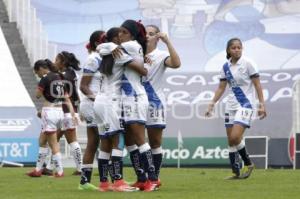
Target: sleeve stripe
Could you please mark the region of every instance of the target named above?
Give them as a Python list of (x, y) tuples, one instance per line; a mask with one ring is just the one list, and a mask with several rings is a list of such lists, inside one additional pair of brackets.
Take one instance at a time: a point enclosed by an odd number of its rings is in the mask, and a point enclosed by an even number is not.
[(252, 78), (256, 78), (260, 76), (258, 75), (260, 74), (256, 73), (252, 75), (250, 75), (251, 80)]
[(225, 78), (220, 78), (220, 81), (227, 81), (227, 79)]
[(97, 72), (95, 71), (94, 71), (87, 69), (84, 68), (83, 71), (83, 73), (88, 73), (88, 74)]

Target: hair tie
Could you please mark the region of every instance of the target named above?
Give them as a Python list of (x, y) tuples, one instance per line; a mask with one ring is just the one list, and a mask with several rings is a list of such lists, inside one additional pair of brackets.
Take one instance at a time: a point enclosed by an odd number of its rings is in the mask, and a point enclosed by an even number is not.
[(137, 20), (139, 21), (136, 21), (139, 33), (142, 37), (146, 37), (146, 32), (144, 27), (142, 23), (141, 24), (141, 20)]
[(91, 48), (91, 46), (89, 42), (88, 44), (86, 44), (85, 48), (86, 46), (86, 49), (90, 50)]

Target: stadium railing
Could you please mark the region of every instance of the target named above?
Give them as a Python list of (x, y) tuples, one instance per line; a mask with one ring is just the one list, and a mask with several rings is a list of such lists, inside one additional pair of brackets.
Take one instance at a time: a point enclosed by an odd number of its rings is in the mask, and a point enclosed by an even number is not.
[(269, 137), (267, 136), (245, 136), (245, 141), (249, 155), (249, 156), (254, 163), (257, 169), (258, 168), (267, 169), (268, 167), (268, 145)]
[(16, 22), (18, 28), (24, 45), (30, 60), (31, 66), (37, 59), (43, 59), (48, 58), (52, 60), (54, 59), (57, 53), (57, 45), (51, 44), (49, 43), (47, 34), (43, 28), (41, 20), (37, 18), (36, 13), (36, 9), (31, 6), (31, 0), (4, 0), (9, 18), (9, 22)]

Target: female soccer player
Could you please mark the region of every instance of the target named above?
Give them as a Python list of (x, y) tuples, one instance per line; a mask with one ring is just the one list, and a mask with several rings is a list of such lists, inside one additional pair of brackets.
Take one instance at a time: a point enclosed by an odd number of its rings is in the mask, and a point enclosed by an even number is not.
[(102, 41), (105, 32), (100, 30), (96, 30), (90, 35), (89, 42), (86, 47), (90, 53), (89, 54), (86, 62), (83, 68), (83, 73), (80, 84), (80, 90), (84, 95), (81, 101), (80, 106), (80, 113), (83, 117), (87, 124), (87, 144), (85, 152), (83, 158), (82, 173), (80, 182), (79, 187), (80, 190), (97, 190), (97, 187), (90, 183), (92, 174), (94, 157), (98, 147), (99, 141), (99, 134), (97, 124), (95, 120), (95, 116), (93, 107), (96, 95), (100, 88), (101, 83), (102, 79), (102, 75), (100, 74), (99, 69), (101, 62), (101, 58), (97, 52), (96, 48)]
[[(158, 27), (154, 25), (146, 25), (147, 49), (146, 56), (149, 61), (150, 62), (145, 64), (145, 66), (148, 70), (148, 72), (144, 86), (148, 96), (149, 105), (147, 117), (146, 126), (148, 134), (149, 141), (151, 148), (155, 170), (158, 177), (159, 175), (160, 169), (162, 162), (162, 134), (163, 130), (166, 126), (166, 108), (165, 97), (161, 86), (163, 78), (164, 73), (167, 68), (171, 68), (175, 69), (180, 67), (181, 63), (178, 55), (172, 44), (165, 33), (161, 33)], [(169, 51), (162, 51), (156, 48), (159, 40), (165, 43)], [(158, 184), (160, 187), (160, 180), (158, 180)]]
[[(100, 151), (98, 161), (100, 176), (100, 181), (99, 190), (104, 192), (112, 189), (113, 191), (124, 192), (133, 191), (137, 189), (128, 185), (123, 179), (123, 158), (124, 140), (123, 136), (124, 130), (121, 118), (121, 111), (122, 107), (121, 102), (121, 89), (122, 77), (124, 73), (124, 68), (130, 68), (139, 73), (146, 73), (146, 70), (143, 66), (143, 62), (134, 61), (128, 54), (124, 53), (120, 57), (115, 59), (113, 58), (111, 49), (117, 48), (119, 43), (119, 28), (112, 28), (106, 32), (106, 41), (110, 43), (103, 43), (98, 47), (102, 58), (100, 69), (101, 74), (103, 74), (103, 78), (102, 85), (97, 95), (94, 105), (95, 114), (103, 124), (105, 129), (104, 132), (100, 132), (100, 140), (101, 138)], [(112, 163), (113, 173), (113, 184), (111, 187), (107, 177), (108, 173), (108, 163), (111, 158)]]
[[(145, 122), (146, 124), (148, 105), (149, 105), (146, 92), (141, 81), (141, 74), (138, 73), (127, 67), (126, 67), (124, 72), (122, 86), (122, 95), (124, 114), (125, 127), (126, 131), (125, 136), (125, 142), (133, 165), (136, 173), (139, 177), (140, 184), (139, 189), (146, 191), (154, 191), (157, 187), (157, 177), (153, 163), (151, 148), (149, 144), (145, 140)], [(147, 44), (145, 28), (142, 23), (132, 20), (127, 20), (120, 26), (120, 37), (121, 45), (132, 58), (143, 63), (144, 61), (144, 56), (146, 52)], [(138, 166), (142, 164), (142, 168)]]
[[(226, 179), (244, 179), (249, 177), (254, 168), (254, 164), (251, 161), (245, 147), (245, 143), (243, 139), (243, 135), (246, 128), (249, 128), (252, 117), (256, 104), (256, 99), (255, 94), (257, 94), (259, 102), (258, 112), (258, 116), (262, 119), (266, 117), (266, 113), (262, 88), (260, 82), (258, 70), (253, 62), (243, 56), (242, 55), (242, 41), (238, 38), (233, 38), (228, 41), (226, 50), (228, 62), (224, 64), (221, 70), (221, 76), (219, 86), (205, 114), (206, 116), (210, 116), (215, 104), (222, 96), (228, 83), (231, 89), (226, 103), (225, 112), (225, 126), (226, 128), (229, 146), (229, 155), (231, 167), (232, 167), (233, 175)], [(239, 158), (238, 153), (241, 157), (245, 166), (243, 172), (240, 172), (239, 163)]]
[(66, 92), (69, 94), (71, 102), (72, 102), (73, 108), (76, 113), (77, 121), (72, 120), (69, 108), (63, 104), (64, 118), (61, 130), (58, 134), (58, 140), (64, 135), (67, 141), (70, 146), (72, 155), (74, 159), (76, 166), (76, 170), (72, 175), (81, 175), (82, 157), (81, 148), (77, 140), (76, 131), (77, 123), (79, 119), (78, 112), (77, 114), (79, 103), (79, 97), (77, 89), (77, 76), (75, 71), (80, 71), (79, 63), (74, 54), (64, 51), (63, 51), (56, 56), (55, 65), (63, 75), (65, 87)]
[(42, 132), (39, 139), (39, 153), (38, 158), (35, 169), (27, 174), (28, 176), (33, 177), (40, 177), (42, 174), (42, 168), (48, 153), (47, 142), (50, 147), (52, 152), (52, 156), (56, 171), (54, 175), (56, 177), (64, 177), (62, 162), (61, 158), (61, 154), (59, 150), (59, 145), (57, 139), (57, 131), (61, 126), (61, 124), (64, 118), (62, 107), (63, 102), (66, 102), (67, 107), (70, 109), (70, 113), (73, 119), (75, 119), (75, 114), (72, 106), (70, 100), (64, 90), (64, 84), (62, 80), (62, 76), (57, 73), (49, 71), (53, 70), (53, 66), (50, 60), (38, 60), (34, 65), (34, 71), (41, 79), (38, 85), (36, 92), (36, 98), (44, 97), (44, 101), (43, 106), (41, 113), (42, 127)]

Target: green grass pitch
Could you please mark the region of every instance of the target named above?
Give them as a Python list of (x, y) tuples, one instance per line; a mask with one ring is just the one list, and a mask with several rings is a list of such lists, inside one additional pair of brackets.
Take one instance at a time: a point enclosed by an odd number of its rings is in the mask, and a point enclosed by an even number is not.
[[(107, 198), (118, 199), (152, 199), (156, 198), (161, 199), (237, 199), (300, 199), (300, 170), (280, 169), (258, 170), (254, 170), (253, 174), (249, 179), (243, 180), (223, 180), (230, 173), (230, 169), (213, 169), (191, 168), (162, 168), (161, 175), (162, 186), (160, 190), (148, 193), (142, 192), (126, 193), (106, 192), (106, 193), (86, 191), (81, 191), (77, 190), (79, 180), (79, 176), (71, 176), (73, 169), (65, 169), (65, 178), (56, 179), (45, 176), (38, 178), (30, 178), (24, 174), (32, 168), (0, 168), (0, 199), (65, 199), (83, 199), (96, 198), (103, 199)], [(134, 176), (131, 168), (126, 168), (124, 172), (127, 181), (134, 181)], [(98, 176), (93, 176), (93, 184), (98, 185)], [(94, 173), (98, 173), (97, 169), (94, 169)]]

